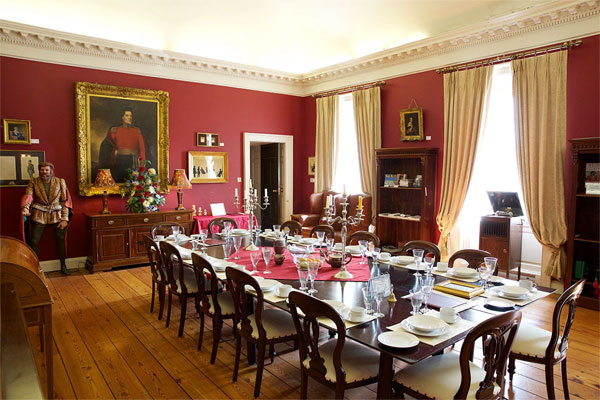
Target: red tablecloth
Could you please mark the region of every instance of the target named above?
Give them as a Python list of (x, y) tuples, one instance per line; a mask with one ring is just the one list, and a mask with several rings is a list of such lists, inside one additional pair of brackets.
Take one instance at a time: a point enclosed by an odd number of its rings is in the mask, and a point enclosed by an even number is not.
[[(209, 224), (211, 220), (218, 217), (216, 216), (194, 216), (194, 226), (193, 224), (192, 234), (198, 234), (200, 229), (207, 229)], [(219, 217), (226, 217), (231, 218), (236, 221), (239, 229), (249, 229), (249, 214), (227, 214)], [(257, 221), (256, 216), (254, 216), (255, 226), (257, 225)]]
[[(269, 270), (273, 272), (269, 274), (262, 273), (266, 270), (264, 260), (259, 261), (257, 268), (259, 272), (257, 275), (269, 279), (283, 279), (298, 280), (298, 276), (297, 269), (291, 254), (286, 249), (285, 254), (286, 257), (282, 265), (279, 266), (274, 263), (274, 255), (269, 264)], [(371, 273), (368, 264), (360, 265), (360, 256), (352, 260), (345, 268), (353, 275), (354, 278), (343, 281), (367, 282), (371, 276)], [(340, 269), (332, 267), (324, 262), (317, 275), (316, 280), (321, 281), (334, 281), (339, 280), (333, 277)], [(231, 256), (229, 260), (241, 265), (245, 266), (247, 271), (252, 271), (252, 264), (250, 258), (250, 252), (245, 250), (239, 250), (240, 259), (236, 260)], [(313, 257), (319, 257), (316, 253)]]

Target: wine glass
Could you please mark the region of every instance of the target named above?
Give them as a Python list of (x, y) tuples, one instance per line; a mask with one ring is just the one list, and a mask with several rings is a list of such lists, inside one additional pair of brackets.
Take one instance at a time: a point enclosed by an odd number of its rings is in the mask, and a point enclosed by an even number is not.
[(425, 256), (424, 259), (426, 266), (426, 272), (427, 274), (431, 274), (434, 262), (435, 262), (435, 258), (431, 256), (429, 254)]
[(429, 310), (427, 306), (427, 303), (430, 295), (433, 289), (435, 282), (435, 278), (432, 274), (427, 274), (422, 278), (421, 282), (421, 286), (423, 294), (424, 294), (423, 299), (424, 306), (423, 307), (423, 313), (425, 313)]
[(366, 240), (359, 240), (358, 243), (359, 246), (359, 250), (361, 254), (361, 259), (360, 264), (367, 264), (367, 262), (365, 257), (366, 249), (367, 251), (368, 241)]
[(308, 268), (304, 268), (299, 264), (297, 264), (297, 268), (300, 284), (299, 290), (307, 290), (308, 288), (307, 284), (309, 273)]
[(235, 249), (236, 255), (234, 258), (235, 260), (239, 260), (240, 259), (239, 255), (239, 251), (242, 243), (242, 236), (233, 236), (233, 244)]
[(233, 248), (233, 244), (231, 240), (229, 239), (225, 241), (222, 246), (223, 247), (224, 259), (227, 260), (228, 260), (231, 255)]
[(192, 244), (192, 251), (196, 251), (197, 250), (200, 238), (200, 235), (198, 234), (192, 234), (190, 236)]
[(372, 281), (372, 289), (374, 293), (377, 308), (375, 313), (373, 315), (378, 318), (384, 317), (384, 314), (380, 312), (380, 307), (381, 301), (382, 301), (385, 294), (385, 285), (383, 281), (384, 280), (377, 279), (379, 280)]
[(276, 238), (279, 237), (281, 232), (280, 231), (281, 225), (273, 225), (273, 228), (274, 234)]
[(264, 260), (266, 265), (266, 269), (263, 274), (269, 274), (273, 272), (269, 270), (269, 264), (271, 259), (273, 255), (273, 248), (271, 247), (263, 247), (261, 248), (263, 259)]
[(314, 288), (314, 282), (317, 276), (320, 265), (320, 262), (315, 260), (308, 260), (308, 276), (310, 280), (311, 284), (311, 288), (308, 291), (309, 294), (313, 294), (318, 292), (319, 291)]
[(262, 257), (262, 256), (261, 252), (257, 251), (251, 251), (250, 254), (250, 258), (252, 265), (253, 269), (248, 273), (253, 274), (254, 274), (258, 273), (257, 266)]
[(381, 251), (381, 249), (377, 247), (373, 247), (371, 251), (373, 263), (373, 265), (377, 265), (378, 263), (378, 258)]
[(414, 261), (416, 268), (416, 273), (413, 275), (417, 278), (421, 277), (421, 275), (419, 271), (422, 260), (423, 259), (424, 251), (423, 249), (413, 249), (412, 251), (413, 253)]
[(494, 275), (497, 265), (497, 258), (493, 257), (485, 257), (484, 260), (485, 265), (488, 267), (490, 276), (491, 275)]
[(488, 286), (488, 282), (491, 276), (495, 270), (497, 261), (497, 258), (493, 257), (484, 257), (484, 264), (481, 264), (478, 268), (479, 275), (482, 280), (482, 286), (484, 289)]
[(173, 239), (176, 243), (178, 238), (178, 237), (180, 233), (180, 227), (175, 225), (171, 227), (173, 236)]
[(203, 246), (202, 249), (203, 254), (206, 254), (206, 241), (208, 233), (208, 230), (204, 229), (200, 229), (198, 234)]
[(408, 292), (410, 293), (411, 305), (413, 308), (413, 312), (412, 310), (411, 315), (417, 315), (420, 313), (420, 309), (422, 304), (424, 295), (423, 291), (414, 289), (412, 289)]
[(364, 287), (362, 288), (363, 300), (365, 305), (366, 313), (368, 314), (372, 314), (374, 313), (373, 306), (373, 301), (375, 300), (375, 296), (373, 291), (368, 287)]
[(227, 239), (229, 240), (232, 229), (232, 224), (229, 222), (224, 222), (223, 226), (224, 226), (223, 230)]
[(327, 250), (328, 255), (331, 253), (334, 247), (334, 238), (327, 238), (325, 239)]

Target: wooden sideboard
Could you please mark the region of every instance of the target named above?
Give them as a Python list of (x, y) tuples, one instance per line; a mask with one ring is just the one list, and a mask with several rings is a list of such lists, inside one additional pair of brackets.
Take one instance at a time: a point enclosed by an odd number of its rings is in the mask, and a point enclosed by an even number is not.
[(91, 272), (108, 270), (114, 267), (147, 263), (148, 261), (146, 250), (143, 243), (143, 234), (150, 234), (152, 227), (156, 224), (163, 222), (177, 222), (185, 227), (186, 234), (191, 233), (193, 222), (193, 210), (162, 211), (151, 213), (125, 214), (86, 215), (87, 249), (88, 256), (85, 267)]

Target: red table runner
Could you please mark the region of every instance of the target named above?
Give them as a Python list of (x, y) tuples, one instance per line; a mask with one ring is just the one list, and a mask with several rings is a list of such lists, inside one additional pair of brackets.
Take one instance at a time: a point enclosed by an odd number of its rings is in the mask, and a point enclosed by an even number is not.
[[(259, 261), (256, 269), (260, 272), (255, 275), (270, 279), (278, 279), (298, 280), (297, 268), (290, 253), (286, 249), (285, 254), (286, 258), (281, 266), (274, 264), (274, 255), (269, 264), (269, 270), (273, 272), (269, 274), (263, 274), (266, 269), (264, 260)], [(371, 276), (369, 264), (360, 264), (360, 258), (354, 258), (345, 268), (353, 275), (352, 279), (342, 280), (344, 281), (367, 282)], [(316, 281), (342, 281), (333, 277), (341, 269), (332, 267), (324, 261), (316, 277)], [(252, 271), (252, 264), (250, 258), (250, 251), (240, 250), (239, 252), (240, 260), (234, 260), (235, 254), (229, 260), (245, 266), (247, 271)], [(316, 254), (312, 257), (319, 257)]]
[[(193, 216), (194, 222), (192, 234), (198, 234), (200, 229), (207, 229), (209, 224), (211, 220), (218, 217), (216, 216)], [(239, 229), (249, 229), (249, 214), (227, 214), (219, 217), (225, 217), (232, 218), (236, 222)], [(257, 221), (256, 216), (254, 216), (255, 226), (257, 225)]]

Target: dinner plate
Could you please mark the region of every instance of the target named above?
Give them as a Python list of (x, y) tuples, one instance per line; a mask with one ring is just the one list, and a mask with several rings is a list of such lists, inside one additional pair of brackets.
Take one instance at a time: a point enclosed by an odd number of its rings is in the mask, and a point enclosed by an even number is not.
[(513, 310), (515, 306), (515, 303), (509, 300), (495, 299), (487, 299), (485, 302), (484, 306), (493, 310), (502, 311), (504, 311)]
[(526, 289), (524, 290), (527, 290), (524, 294), (520, 295), (515, 294), (515, 292), (507, 292), (506, 289), (512, 286), (508, 286), (504, 285), (506, 286), (495, 287), (491, 289), (492, 293), (497, 296), (500, 297), (507, 299), (514, 300), (522, 300), (531, 298), (533, 295), (531, 292)]
[(410, 256), (394, 256), (396, 257), (391, 257), (395, 259), (395, 261), (394, 262), (399, 264), (406, 265), (413, 263), (414, 263), (414, 257)]
[(407, 323), (412, 327), (420, 331), (427, 332), (431, 332), (442, 329), (446, 326), (445, 322), (439, 318), (429, 315), (414, 315), (406, 319)]
[(477, 270), (471, 268), (459, 267), (453, 267), (455, 268), (449, 269), (449, 272), (453, 275), (457, 277), (466, 278), (472, 278), (477, 276), (478, 274)]
[(306, 245), (315, 244), (319, 241), (318, 240), (317, 238), (303, 238), (301, 239), (300, 239), (299, 243), (302, 244)]
[(413, 334), (420, 336), (429, 337), (433, 337), (440, 336), (446, 333), (448, 326), (447, 324), (442, 328), (440, 330), (436, 330), (431, 332), (426, 332), (420, 331), (414, 328), (409, 324), (408, 324), (407, 320), (405, 320), (400, 323), (401, 327), (407, 331)]
[(249, 234), (249, 231), (245, 229), (233, 229), (232, 232), (232, 234), (237, 234), (242, 235)]
[[(348, 245), (350, 246), (346, 246), (346, 251), (348, 251), (353, 255), (360, 255), (360, 251), (359, 246), (355, 245)], [(341, 247), (337, 250), (341, 251)]]
[(262, 291), (264, 292), (268, 292), (272, 291), (280, 284), (277, 280), (269, 279), (265, 279), (261, 277), (257, 277), (254, 279), (256, 279), (260, 286)]
[(405, 265), (404, 267), (410, 270), (419, 271), (425, 271), (426, 267), (426, 265), (425, 263), (421, 263), (417, 269), (417, 264), (412, 263), (412, 264)]
[(397, 348), (410, 348), (415, 346), (419, 344), (419, 339), (415, 336), (409, 333), (404, 332), (400, 331), (389, 331), (380, 334), (377, 338), (380, 343), (386, 346)]

